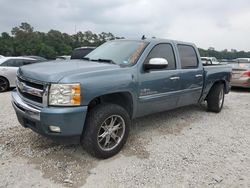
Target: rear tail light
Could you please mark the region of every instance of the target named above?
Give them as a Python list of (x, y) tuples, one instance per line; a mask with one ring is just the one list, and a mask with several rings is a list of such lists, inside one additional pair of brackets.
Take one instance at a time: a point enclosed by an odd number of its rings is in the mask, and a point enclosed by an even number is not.
[(250, 77), (250, 71), (246, 71), (248, 72), (244, 72), (242, 76), (243, 77)]

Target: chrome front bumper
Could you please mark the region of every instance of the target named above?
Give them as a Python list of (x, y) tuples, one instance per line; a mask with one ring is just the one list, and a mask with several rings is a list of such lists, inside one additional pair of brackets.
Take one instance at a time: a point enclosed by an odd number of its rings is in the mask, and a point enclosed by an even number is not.
[(24, 102), (18, 94), (16, 90), (15, 89), (12, 93), (12, 104), (15, 109), (15, 110), (24, 115), (28, 115), (31, 118), (39, 121), (40, 119), (40, 115), (41, 111), (40, 110), (29, 105)]
[[(18, 121), (23, 127), (32, 129), (34, 131), (40, 134), (55, 140), (66, 141), (66, 143), (79, 143), (83, 130), (88, 109), (88, 106), (70, 107), (38, 107), (30, 103), (23, 99), (16, 90), (12, 90), (12, 103), (16, 113)], [(60, 132), (53, 132), (50, 128), (50, 126), (56, 126), (60, 128)]]

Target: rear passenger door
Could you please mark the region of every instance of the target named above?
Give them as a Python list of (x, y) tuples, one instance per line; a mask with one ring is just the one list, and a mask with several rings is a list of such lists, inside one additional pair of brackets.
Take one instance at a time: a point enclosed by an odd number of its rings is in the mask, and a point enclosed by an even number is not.
[(177, 69), (176, 58), (172, 44), (168, 43), (161, 43), (154, 46), (149, 53), (145, 60), (143, 64), (144, 64), (148, 63), (150, 59), (155, 58), (165, 58), (168, 62), (168, 67), (165, 69), (152, 70), (148, 71), (143, 70), (143, 66), (142, 64), (142, 69), (139, 75), (139, 91), (138, 96), (139, 94), (138, 112), (139, 116), (162, 111), (170, 109), (175, 108), (178, 100), (178, 92), (180, 89), (180, 70)]
[(181, 88), (181, 92), (180, 97), (178, 102), (178, 106), (183, 106), (197, 103), (201, 95), (203, 86), (203, 68), (199, 60), (198, 52), (196, 50), (193, 46), (184, 44), (177, 44), (177, 45), (181, 67), (181, 82), (180, 86)]

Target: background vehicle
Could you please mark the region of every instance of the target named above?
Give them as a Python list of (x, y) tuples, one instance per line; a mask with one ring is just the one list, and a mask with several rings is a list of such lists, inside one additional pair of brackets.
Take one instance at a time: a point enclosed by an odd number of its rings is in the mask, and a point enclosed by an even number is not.
[(22, 57), (4, 57), (0, 59), (0, 92), (6, 91), (9, 87), (15, 87), (16, 73), (19, 67), (25, 65), (27, 65), (38, 62), (38, 61), (32, 58)]
[(81, 47), (74, 49), (71, 55), (71, 59), (82, 59), (84, 57), (96, 48), (97, 47)]
[(228, 62), (228, 66), (229, 64), (232, 68), (232, 76), (231, 85), (235, 87), (237, 87), (250, 88), (250, 58), (237, 58), (239, 59), (235, 59), (234, 62)]
[(56, 59), (57, 60), (69, 60), (71, 56), (65, 55), (61, 56), (57, 56)]
[(0, 55), (0, 58), (3, 58), (5, 56)]
[(48, 61), (47, 60), (47, 59), (43, 57), (39, 56), (25, 56), (23, 57), (28, 57), (34, 59), (35, 59), (40, 62)]
[(217, 59), (218, 58), (212, 57), (201, 57), (201, 60), (204, 65), (216, 65), (220, 63)]
[(239, 63), (250, 63), (250, 58), (238, 58), (236, 59), (235, 60)]
[(108, 158), (119, 152), (125, 143), (128, 136), (132, 119), (141, 116), (197, 103), (207, 101), (208, 110), (214, 112), (220, 112), (224, 103), (224, 95), (229, 93), (231, 73), (231, 67), (223, 65), (210, 66), (204, 67), (201, 62), (198, 50), (194, 44), (162, 39), (147, 39), (145, 40), (115, 40), (107, 42), (94, 50), (81, 60), (75, 60), (68, 63), (61, 63), (49, 62), (21, 67), (18, 72), (17, 89), (12, 92), (12, 102), (20, 124), (48, 137), (55, 139), (63, 139), (68, 138), (67, 142), (81, 142), (84, 148), (93, 155), (100, 158)]

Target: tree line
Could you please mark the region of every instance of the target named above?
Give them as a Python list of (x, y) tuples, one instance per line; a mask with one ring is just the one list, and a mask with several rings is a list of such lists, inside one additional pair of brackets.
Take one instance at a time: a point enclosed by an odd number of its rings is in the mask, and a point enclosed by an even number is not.
[(72, 50), (75, 48), (83, 46), (98, 46), (107, 41), (108, 40), (112, 40), (117, 38), (112, 33), (108, 33), (104, 32), (97, 34), (90, 31), (81, 32), (77, 32), (76, 34), (71, 35), (55, 30), (51, 30), (46, 33), (44, 32), (34, 31), (34, 28), (30, 24), (26, 23), (22, 23), (19, 27), (12, 28), (11, 33), (3, 32), (0, 37), (0, 55), (9, 56), (35, 55), (41, 56), (49, 59), (53, 59), (60, 55), (67, 55), (71, 54)]
[(215, 57), (220, 60), (224, 59), (231, 60), (238, 58), (250, 58), (250, 52), (240, 51), (233, 50), (231, 51), (226, 50), (226, 49), (222, 51), (217, 51), (213, 49), (204, 50), (204, 49), (199, 48), (199, 50), (201, 57)]
[[(41, 56), (49, 59), (53, 59), (60, 55), (67, 55), (71, 54), (72, 50), (75, 48), (83, 46), (98, 46), (107, 41), (115, 39), (119, 39), (121, 37), (115, 37), (112, 33), (108, 32), (96, 33), (89, 31), (82, 32), (80, 31), (75, 34), (70, 35), (53, 29), (47, 32), (48, 33), (43, 32), (35, 31), (31, 25), (27, 23), (21, 23), (21, 25), (17, 27), (12, 28), (11, 33), (5, 32), (1, 33), (0, 40), (0, 55), (9, 56), (35, 55)], [(217, 51), (213, 49), (207, 49), (209, 50), (199, 49), (201, 56), (211, 56), (215, 57), (219, 59), (233, 59), (241, 57), (250, 57), (250, 52), (240, 51), (226, 51), (228, 50), (221, 51)]]

